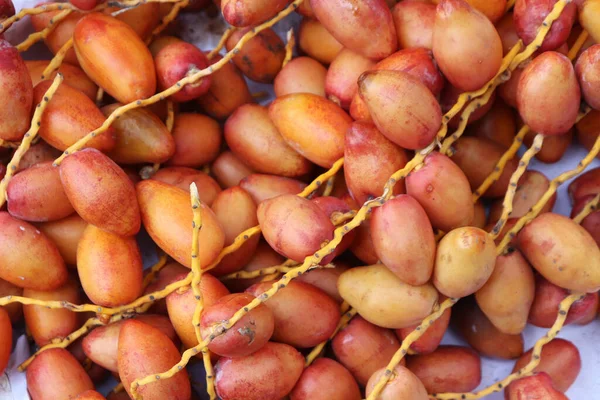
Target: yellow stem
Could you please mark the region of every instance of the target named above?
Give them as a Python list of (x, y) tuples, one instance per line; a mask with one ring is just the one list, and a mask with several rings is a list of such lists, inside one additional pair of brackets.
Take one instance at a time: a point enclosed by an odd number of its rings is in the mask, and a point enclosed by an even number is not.
[(210, 66), (191, 75), (185, 77), (169, 88), (146, 99), (141, 99), (122, 106), (114, 110), (108, 117), (101, 126), (79, 140), (63, 152), (61, 156), (55, 160), (54, 165), (59, 165), (66, 156), (81, 149), (91, 140), (99, 134), (103, 132), (120, 116), (130, 110), (150, 105), (163, 100), (179, 91), (188, 84), (193, 84), (202, 78), (211, 74), (220, 69), (234, 57), (247, 42), (263, 30), (269, 28), (289, 14), (294, 11), (303, 0), (295, 0), (292, 4), (283, 10), (274, 18), (254, 28), (245, 34), (231, 51), (228, 52), (221, 60)]
[(67, 9), (62, 11), (58, 14), (49, 20), (49, 25), (45, 28), (39, 32), (36, 32), (30, 35), (21, 43), (16, 46), (16, 49), (21, 52), (28, 50), (31, 46), (39, 41), (39, 40), (46, 39), (51, 32), (52, 32), (59, 22), (68, 16), (74, 10), (70, 9)]
[(334, 331), (327, 340), (322, 342), (312, 349), (310, 353), (306, 356), (305, 367), (310, 366), (321, 354), (328, 341), (333, 339), (336, 336), (338, 332), (346, 327), (350, 321), (358, 312), (356, 309), (350, 307), (349, 304), (344, 301), (340, 307), (340, 311), (342, 315), (339, 322)]
[(238, 28), (232, 27), (227, 28), (221, 37), (216, 47), (208, 53), (207, 57), (210, 61), (217, 54), (220, 52), (225, 45), (226, 42), (231, 35)]
[(544, 345), (545, 345), (555, 338), (564, 325), (568, 312), (573, 303), (584, 298), (585, 294), (579, 294), (570, 295), (560, 302), (558, 309), (559, 309), (557, 317), (553, 325), (547, 333), (535, 343), (530, 362), (525, 366), (516, 372), (511, 374), (502, 380), (486, 388), (475, 393), (446, 393), (431, 395), (430, 399), (445, 399), (443, 400), (461, 399), (476, 400), (502, 390), (508, 386), (513, 381), (528, 375), (538, 366), (541, 361), (541, 353)]
[(171, 9), (168, 14), (164, 16), (159, 25), (153, 30), (151, 34), (146, 41), (146, 45), (150, 44), (163, 30), (167, 28), (170, 23), (175, 20), (181, 9), (187, 7), (189, 3), (189, 0), (176, 0), (174, 5)]
[(144, 278), (143, 282), (143, 286), (144, 290), (152, 283), (156, 276), (162, 269), (166, 264), (168, 258), (166, 254), (162, 252), (160, 252), (159, 258), (156, 264), (150, 267), (150, 271)]
[(519, 180), (526, 170), (531, 160), (541, 149), (543, 144), (544, 138), (544, 134), (537, 134), (535, 137), (531, 147), (527, 150), (521, 159), (517, 168), (510, 178), (508, 189), (503, 201), (503, 209), (499, 219), (490, 233), (495, 240), (498, 237), (505, 225), (511, 213), (512, 213), (514, 196), (515, 196)]
[(420, 325), (415, 328), (403, 341), (400, 348), (396, 352), (387, 366), (384, 374), (382, 377), (377, 383), (367, 398), (367, 400), (375, 400), (379, 395), (389, 380), (392, 378), (394, 369), (401, 361), (407, 353), (413, 343), (417, 340), (426, 332), (427, 328), (445, 312), (445, 310), (450, 308), (459, 300), (456, 298), (448, 298), (431, 314), (422, 321)]
[(476, 203), (479, 199), (500, 176), (504, 170), (507, 163), (510, 160), (515, 156), (530, 128), (525, 124), (519, 131), (513, 140), (511, 145), (502, 156), (492, 172), (478, 188), (473, 193), (473, 202)]
[[(291, 271), (295, 268), (292, 266), (278, 265), (276, 266), (268, 267), (257, 270), (251, 271), (247, 271), (241, 270), (221, 277), (219, 278), (223, 281), (234, 279), (250, 279), (268, 275), (276, 273), (286, 273)], [(335, 268), (334, 264), (328, 264), (323, 266), (319, 265), (314, 265), (309, 269), (330, 268)]]
[(596, 211), (600, 202), (600, 193), (598, 193), (595, 197), (591, 199), (579, 213), (573, 218), (574, 222), (578, 223), (579, 224), (588, 216), (592, 213)]
[[(538, 215), (546, 204), (556, 191), (561, 184), (582, 172), (594, 159), (600, 152), (600, 135), (596, 140), (590, 152), (579, 162), (577, 167), (561, 174), (551, 181), (547, 190), (526, 215), (520, 218), (513, 227), (503, 238), (498, 247), (499, 249), (503, 249), (507, 248), (509, 243), (524, 226)], [(578, 114), (578, 120), (584, 117), (589, 111), (589, 108), (586, 109)]]
[[(202, 341), (202, 335), (200, 323), (200, 318), (204, 304), (200, 285), (203, 272), (201, 268), (200, 261), (198, 257), (199, 249), (199, 232), (202, 227), (201, 205), (198, 190), (196, 185), (193, 181), (190, 185), (191, 203), (193, 214), (192, 226), (193, 230), (191, 261), (191, 268), (193, 276), (192, 283), (192, 288), (196, 301), (196, 307), (193, 316), (192, 322), (198, 342)], [(204, 348), (202, 351), (203, 357), (203, 361), (206, 373), (207, 392), (211, 400), (216, 398), (214, 383), (214, 376), (210, 356), (208, 349)]]
[(292, 60), (293, 55), (293, 51), (295, 44), (295, 40), (293, 28), (291, 28), (287, 33), (287, 42), (285, 48), (285, 56), (283, 61), (282, 66), (283, 67)]
[(41, 102), (36, 106), (29, 130), (24, 135), (23, 139), (14, 154), (6, 169), (6, 173), (4, 177), (0, 182), (0, 207), (1, 209), (6, 200), (6, 189), (10, 180), (18, 169), (20, 161), (29, 148), (33, 140), (38, 134), (41, 123), (41, 118), (48, 104), (56, 92), (58, 88), (63, 81), (63, 75), (59, 73), (54, 79), (52, 84), (45, 93)]
[(568, 53), (568, 57), (570, 60), (574, 60), (581, 49), (583, 45), (587, 39), (589, 35), (587, 31), (583, 30), (582, 31), (576, 41), (571, 48)]

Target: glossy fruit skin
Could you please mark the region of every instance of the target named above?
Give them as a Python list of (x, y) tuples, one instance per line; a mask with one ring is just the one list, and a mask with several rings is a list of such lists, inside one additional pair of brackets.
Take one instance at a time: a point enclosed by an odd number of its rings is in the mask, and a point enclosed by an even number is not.
[(37, 164), (42, 163), (46, 161), (53, 161), (61, 155), (60, 151), (52, 147), (44, 141), (40, 141), (37, 143), (32, 145), (24, 154), (15, 173), (22, 171)]
[[(114, 16), (115, 18), (129, 25), (137, 34), (142, 40), (146, 40), (151, 36), (152, 32), (158, 25), (161, 19), (161, 15), (160, 14), (162, 5), (160, 3), (156, 4), (151, 2), (151, 3), (140, 4), (140, 5), (123, 11)], [(118, 7), (108, 7), (103, 10), (104, 13), (109, 15), (121, 9)], [(81, 1), (94, 1), (92, 0), (78, 0)], [(106, 0), (99, 0), (100, 2), (104, 2)]]
[[(112, 159), (119, 164), (164, 163), (175, 153), (175, 142), (173, 138), (162, 121), (154, 114), (146, 109), (140, 108), (129, 111), (113, 122), (112, 126), (115, 132), (116, 142), (114, 148), (106, 154)], [(116, 103), (103, 107), (101, 110), (106, 117), (116, 110), (122, 104)]]
[[(97, 364), (110, 371), (118, 374), (118, 345), (120, 332), (126, 320), (121, 320), (95, 329), (89, 334), (85, 336), (82, 342), (82, 347), (84, 354)], [(175, 330), (167, 317), (153, 314), (144, 314), (133, 317), (134, 319), (157, 329), (164, 333), (174, 343), (179, 344)]]
[[(142, 219), (146, 230), (157, 245), (182, 265), (191, 268), (190, 252), (192, 241), (192, 227), (190, 222), (193, 216), (188, 193), (182, 189), (151, 179), (140, 182), (136, 186), (137, 196), (139, 201)], [(223, 247), (225, 239), (222, 227), (209, 207), (201, 202), (203, 227), (199, 234), (199, 240), (202, 244), (199, 254), (200, 265), (204, 267), (214, 261)]]
[[(566, 392), (572, 385), (575, 381), (581, 370), (582, 363), (580, 353), (577, 347), (571, 342), (567, 340), (557, 338), (552, 340), (543, 347), (540, 356), (540, 364), (531, 372), (545, 372), (551, 377), (554, 387), (561, 392)], [(516, 362), (512, 372), (514, 372), (524, 367), (531, 359), (533, 350), (529, 350), (520, 357)]]
[(2, 228), (0, 232), (0, 277), (18, 287), (40, 290), (51, 290), (59, 288), (67, 281), (68, 275), (64, 262), (58, 250), (52, 241), (29, 223), (16, 219), (6, 212), (0, 210), (0, 224)]
[(365, 386), (373, 373), (379, 369), (385, 367), (396, 351), (400, 347), (400, 343), (393, 333), (389, 330), (375, 325), (368, 322), (360, 316), (356, 315), (344, 329), (343, 329), (332, 339), (331, 346), (336, 358), (349, 370), (360, 385)]
[(334, 227), (329, 218), (318, 206), (308, 200), (292, 195), (282, 195), (264, 201), (259, 204), (257, 212), (259, 222), (263, 235), (269, 244), (279, 253), (298, 262), (302, 262), (305, 258), (317, 252), (325, 241), (330, 241), (333, 237)]
[[(39, 131), (41, 138), (53, 147), (61, 151), (65, 150), (90, 132), (100, 127), (106, 119), (95, 103), (82, 92), (65, 84), (60, 86), (55, 94), (48, 104), (46, 109), (41, 118), (41, 123)], [(115, 134), (112, 126), (90, 141), (87, 147), (92, 147), (104, 151), (110, 151), (115, 145)], [(51, 81), (41, 81), (34, 89), (34, 98), (37, 103), (43, 101), (44, 95), (51, 85)]]
[(486, 282), (493, 273), (496, 259), (496, 247), (490, 235), (484, 230), (473, 227), (464, 227), (455, 229), (444, 236), (438, 245), (433, 275), (433, 282), (436, 288), (443, 294), (449, 297), (465, 297), (479, 290)]
[[(516, 31), (526, 46), (532, 42), (537, 34), (537, 30), (545, 18), (551, 11), (557, 0), (517, 0), (514, 7), (514, 20)], [(543, 52), (556, 49), (566, 42), (568, 38), (577, 14), (577, 6), (574, 4), (567, 4), (560, 16), (553, 22), (549, 32), (542, 43), (539, 51)]]
[(504, 359), (515, 359), (522, 355), (524, 351), (524, 340), (522, 334), (511, 335), (503, 333), (494, 326), (480, 309), (472, 298), (468, 298), (458, 303), (456, 307), (457, 311), (453, 313), (453, 324), (471, 347), (483, 356)]
[(575, 69), (581, 88), (583, 97), (587, 104), (594, 109), (600, 109), (600, 96), (597, 94), (600, 89), (600, 72), (598, 68), (598, 64), (600, 59), (600, 45), (593, 45), (582, 53), (577, 59)]
[[(63, 82), (87, 95), (91, 100), (95, 101), (96, 93), (98, 89), (97, 85), (78, 67), (74, 65), (63, 63), (57, 70), (45, 78), (45, 80), (53, 80), (57, 73), (61, 73), (64, 78)], [(34, 87), (40, 82), (42, 81), (41, 76), (45, 68), (49, 65), (50, 61), (38, 60), (40, 61), (33, 61), (29, 60), (25, 62), (28, 70)]]
[(296, 195), (302, 192), (307, 185), (303, 182), (296, 179), (281, 177), (281, 176), (262, 174), (250, 174), (244, 178), (239, 182), (239, 186), (247, 192), (248, 192), (256, 204), (259, 204), (266, 200), (274, 198), (281, 195)]
[(0, 344), (0, 373), (3, 373), (10, 359), (12, 347), (12, 327), (11, 320), (8, 313), (4, 308), (0, 308), (0, 333), (3, 339)]
[(600, 30), (595, 22), (599, 11), (600, 11), (599, 3), (594, 0), (585, 0), (583, 1), (579, 0), (577, 5), (578, 10), (578, 21), (582, 28), (586, 30), (589, 34), (593, 42), (598, 43), (600, 36)]
[(215, 366), (215, 385), (218, 396), (223, 400), (233, 400), (242, 398), (246, 400), (278, 399), (286, 396), (291, 391), (303, 372), (304, 359), (301, 354), (291, 346), (279, 343), (269, 342), (258, 351), (249, 356), (234, 359), (222, 357)]
[(415, 199), (409, 195), (398, 195), (373, 211), (370, 221), (373, 241), (376, 253), (383, 264), (391, 270), (398, 278), (411, 285), (415, 286), (424, 284), (429, 281), (432, 273), (435, 256), (436, 246), (433, 229), (425, 211)]
[[(477, 190), (487, 177), (493, 170), (498, 161), (504, 153), (503, 147), (487, 139), (467, 136), (454, 144), (455, 152), (451, 160), (458, 165), (467, 177), (473, 191)], [(502, 196), (506, 193), (512, 173), (515, 171), (518, 165), (518, 161), (514, 158), (506, 163), (504, 170), (498, 180), (491, 185), (482, 197), (487, 198), (494, 198)]]
[[(196, 71), (202, 70), (208, 67), (209, 62), (205, 54), (195, 46), (186, 42), (181, 41), (169, 44), (159, 51), (154, 58), (154, 62), (157, 75), (158, 86), (160, 90), (164, 90), (174, 85), (180, 80), (192, 73)], [(186, 102), (197, 98), (207, 92), (211, 83), (211, 77), (208, 76), (201, 79), (193, 85), (187, 85), (170, 97), (173, 101), (182, 102)]]
[(193, 113), (180, 113), (175, 115), (175, 120), (171, 134), (175, 143), (175, 152), (166, 164), (181, 167), (199, 168), (213, 161), (218, 157), (223, 139), (223, 131), (217, 121), (205, 115)]
[(244, 27), (257, 25), (270, 19), (283, 9), (289, 2), (289, 0), (253, 0), (249, 1), (237, 0), (221, 0), (220, 8), (226, 21), (233, 26), (238, 27)]
[[(339, 0), (333, 1), (311, 0), (311, 6), (316, 17), (336, 39), (346, 47), (361, 54), (370, 59), (378, 60), (386, 57), (397, 49), (397, 38), (391, 12), (384, 0), (370, 0), (359, 3), (353, 3), (350, 8), (346, 2)], [(374, 36), (369, 33), (377, 29), (378, 35)]]
[(496, 24), (499, 19), (503, 16), (506, 10), (507, 0), (494, 0), (490, 1), (486, 0), (466, 0), (470, 5), (478, 10), (488, 17), (493, 24)]
[[(270, 339), (274, 331), (275, 321), (273, 313), (268, 306), (262, 304), (252, 310), (238, 321), (229, 331), (213, 340), (209, 345), (209, 350), (218, 355), (224, 357), (236, 358), (248, 356), (263, 347)], [(209, 336), (212, 326), (230, 318), (238, 310), (253, 301), (255, 297), (246, 293), (236, 293), (219, 298), (215, 303), (203, 310), (200, 323), (204, 339)]]
[(298, 44), (302, 52), (322, 63), (327, 65), (333, 62), (336, 57), (344, 47), (341, 43), (337, 41), (334, 37), (318, 20), (310, 18), (303, 18), (300, 25), (298, 36)]
[[(119, 376), (124, 385), (125, 390), (130, 394), (131, 383), (136, 379), (140, 379), (157, 371), (166, 371), (179, 361), (179, 351), (170, 339), (158, 329), (137, 320), (132, 319), (124, 322), (119, 334), (118, 355), (118, 364)], [(157, 381), (144, 386), (140, 386), (138, 393), (146, 399), (151, 400), (165, 399), (182, 400), (191, 399), (191, 387), (186, 370), (177, 373), (171, 378)]]
[[(438, 299), (438, 293), (431, 283), (418, 286), (413, 286), (403, 282), (392, 272), (382, 264), (377, 264), (368, 266), (351, 268), (342, 274), (338, 280), (338, 287), (341, 297), (353, 307), (357, 309), (359, 314), (368, 321), (382, 327), (393, 329), (404, 328), (416, 324), (429, 314), (434, 304)], [(407, 306), (400, 308), (393, 306), (400, 303)], [(377, 291), (370, 290), (369, 287), (378, 287)]]
[(45, 162), (27, 169), (14, 176), (9, 183), (6, 190), (7, 204), (7, 209), (12, 216), (24, 220), (36, 222), (51, 221), (57, 220), (68, 216), (74, 212), (74, 210), (65, 193), (61, 183), (58, 168), (52, 166), (52, 162)]
[(136, 234), (141, 227), (140, 213), (133, 183), (119, 166), (98, 150), (89, 148), (70, 155), (64, 159), (59, 168), (61, 181), (68, 198), (79, 215), (88, 222), (112, 233), (123, 236), (131, 236)]
[(436, 10), (435, 4), (423, 1), (400, 1), (392, 9), (392, 14), (398, 38), (398, 43), (400, 48), (424, 48), (431, 49)]
[(205, 173), (196, 169), (185, 167), (167, 167), (159, 169), (150, 179), (171, 185), (187, 192), (189, 191), (191, 183), (195, 183), (198, 189), (200, 202), (201, 201), (210, 207), (216, 198), (222, 191), (219, 185), (215, 180)]
[(245, 178), (253, 174), (253, 170), (245, 164), (230, 151), (225, 151), (219, 155), (212, 165), (212, 171), (217, 181), (224, 188), (229, 188), (238, 185)]
[[(256, 211), (257, 207), (251, 196), (246, 191), (239, 187), (235, 186), (219, 193), (211, 207), (224, 230), (225, 236), (225, 245), (227, 246), (232, 244), (238, 235), (245, 231), (258, 225), (258, 221)], [(238, 271), (244, 267), (250, 260), (255, 252), (261, 235), (256, 235), (247, 240), (239, 249), (232, 253), (225, 256), (218, 266), (211, 270), (214, 275), (219, 276)]]
[(310, 172), (313, 164), (288, 145), (271, 120), (267, 108), (254, 104), (247, 104), (240, 107), (228, 118), (224, 128), (224, 137), (230, 149), (247, 165), (259, 173), (279, 175), (286, 177), (298, 177)]
[[(588, 114), (576, 124), (576, 133), (577, 141), (585, 147), (588, 151), (591, 150), (597, 138), (600, 134), (600, 111), (593, 110)], [(595, 158), (600, 159), (600, 155)]]
[(585, 197), (592, 195), (592, 196), (600, 192), (600, 168), (593, 168), (576, 178), (569, 184), (568, 191), (569, 197), (572, 203), (576, 203)]
[(87, 390), (87, 391), (80, 393), (76, 398), (75, 396), (75, 400), (105, 400), (105, 397), (103, 396), (98, 392), (94, 390)]
[[(54, 338), (63, 338), (67, 336), (77, 328), (79, 324), (79, 318), (78, 314), (67, 309), (49, 309), (43, 306), (33, 305), (24, 305), (23, 309), (25, 322), (33, 338), (38, 346), (43, 346), (50, 343)], [(66, 283), (57, 289), (49, 291), (41, 291), (30, 289), (26, 289), (22, 292), (24, 297), (46, 301), (50, 300), (55, 301), (66, 301), (75, 304), (81, 304), (81, 297), (79, 291), (78, 281), (73, 276)]]
[[(418, 340), (411, 344), (410, 349), (417, 354), (427, 354), (436, 350), (440, 344), (447, 330), (451, 317), (451, 308), (444, 311), (441, 317), (436, 320)], [(395, 330), (396, 335), (400, 340), (404, 340), (407, 336), (415, 330), (419, 324), (417, 324), (409, 327)]]
[[(82, 12), (73, 12), (59, 23), (45, 39), (44, 42), (53, 54), (56, 54), (70, 38), (72, 38), (75, 27), (77, 23), (84, 15)], [(34, 29), (39, 32), (46, 28), (49, 24), (49, 20), (61, 12), (58, 10), (53, 11), (31, 16), (31, 21)], [(64, 59), (67, 63), (78, 66), (79, 64), (74, 49), (72, 48), (67, 51)]]
[[(385, 71), (370, 71), (361, 75), (358, 82), (360, 95), (365, 102), (376, 126), (389, 140), (404, 148), (414, 150), (426, 147), (431, 141), (439, 129), (441, 121), (441, 110), (439, 104), (433, 95), (422, 82), (408, 73), (397, 71)], [(390, 97), (395, 101), (384, 100)]]
[(471, 197), (471, 189), (465, 173), (448, 157), (436, 151), (426, 157), (421, 168), (414, 170), (406, 179), (407, 193), (416, 199), (425, 211), (432, 225), (444, 231), (449, 231), (453, 229), (471, 224), (474, 218), (475, 211)]
[[(384, 186), (392, 174), (406, 165), (408, 159), (407, 152), (389, 140), (371, 123), (360, 121), (355, 121), (346, 133), (344, 147), (344, 177), (350, 193), (355, 200), (361, 204), (373, 197), (379, 196), (383, 191)], [(400, 180), (394, 187), (394, 194), (400, 194), (405, 192), (404, 185), (404, 180)]]
[[(512, 218), (519, 218), (527, 214), (533, 205), (539, 200), (549, 187), (550, 181), (543, 173), (533, 170), (527, 170), (518, 181), (513, 203), (513, 207), (510, 216)], [(502, 200), (498, 199), (491, 204), (489, 218), (489, 222), (496, 222), (502, 214)], [(556, 201), (556, 193), (548, 199), (548, 201), (542, 209), (540, 213), (551, 212)]]
[(518, 237), (518, 246), (535, 269), (551, 282), (563, 288), (583, 292), (596, 292), (600, 286), (600, 250), (591, 235), (583, 228), (568, 218), (554, 213), (544, 213), (522, 229)]
[(77, 24), (73, 33), (74, 47), (80, 65), (89, 77), (118, 101), (124, 104), (149, 97), (156, 92), (156, 73), (151, 53), (137, 34), (129, 25), (110, 16), (98, 13), (91, 13), (82, 18)]
[(344, 112), (339, 106), (323, 97), (307, 93), (294, 93), (276, 99), (269, 105), (269, 116), (288, 145), (307, 159), (324, 168), (330, 168), (336, 160), (342, 157), (344, 150), (344, 137), (352, 121), (351, 117)]
[[(285, 45), (279, 36), (271, 29), (264, 29), (246, 43), (233, 59), (233, 61), (243, 74), (253, 81), (263, 83), (272, 83), (282, 67), (282, 63), (285, 56)], [(229, 38), (226, 43), (227, 51), (231, 51), (236, 45), (243, 35), (250, 31), (251, 28), (244, 28), (235, 31)]]
[(302, 56), (293, 59), (285, 65), (277, 75), (274, 81), (274, 88), (275, 96), (278, 97), (292, 93), (303, 93), (301, 92), (311, 93), (325, 97), (326, 74), (328, 70), (319, 62), (309, 57)]
[[(549, 328), (554, 324), (559, 308), (559, 303), (568, 296), (570, 292), (548, 281), (540, 275), (537, 275), (535, 283), (535, 297), (529, 312), (528, 321), (532, 325), (545, 328)], [(565, 326), (573, 323), (582, 325), (588, 323), (590, 317), (596, 315), (598, 300), (598, 293), (587, 293), (584, 298), (573, 303), (569, 310), (564, 324)]]
[(357, 400), (361, 399), (361, 394), (358, 385), (348, 370), (334, 360), (327, 358), (319, 358), (306, 368), (290, 395), (290, 400), (304, 400), (311, 399), (324, 400), (328, 399), (335, 400)]
[[(336, 197), (330, 196), (322, 196), (311, 199), (311, 201), (324, 211), (325, 213), (333, 224), (337, 215), (349, 212), (353, 209), (344, 201)], [(356, 235), (355, 232), (351, 231), (346, 233), (337, 247), (329, 256), (325, 257), (326, 261), (330, 261), (342, 254), (351, 246)], [(337, 259), (335, 267), (342, 266), (343, 268), (343, 262)], [(310, 270), (309, 272), (314, 272), (317, 270)], [(307, 276), (304, 273), (301, 278)], [(315, 275), (320, 274), (318, 271)]]
[[(196, 308), (196, 299), (192, 287), (186, 289), (181, 293), (173, 292), (166, 298), (167, 309), (169, 318), (183, 345), (187, 348), (196, 346), (198, 342), (192, 322), (194, 313)], [(229, 294), (228, 289), (216, 278), (209, 273), (204, 273), (203, 278), (200, 282), (199, 287), (204, 300), (204, 307), (209, 308), (221, 298)], [(173, 278), (173, 282), (185, 278), (189, 272), (178, 275)], [(200, 353), (198, 355), (202, 357)]]
[[(254, 101), (247, 84), (242, 74), (232, 61), (228, 61), (222, 68), (211, 75), (211, 83), (208, 92), (196, 100), (197, 102), (206, 113), (214, 118), (223, 119), (227, 117), (240, 106), (247, 103), (253, 103)], [(217, 54), (209, 61), (210, 65), (220, 61), (223, 57)]]
[(79, 363), (67, 350), (60, 348), (53, 348), (41, 353), (33, 361), (26, 371), (27, 383), (27, 388), (33, 400), (52, 400), (64, 398), (72, 398), (85, 391), (94, 389), (94, 385), (90, 378), (84, 369)]
[(484, 285), (475, 294), (478, 305), (494, 325), (501, 331), (508, 334), (519, 334), (525, 329), (529, 312), (535, 296), (535, 282), (532, 268), (519, 251), (515, 250), (509, 254), (497, 256), (493, 273)]
[[(502, 62), (502, 43), (496, 29), (487, 17), (462, 0), (443, 0), (437, 5), (433, 34), (433, 53), (440, 69), (451, 84), (464, 91), (470, 91), (478, 89), (495, 76)], [(473, 70), (478, 70), (477, 76), (473, 76)], [(465, 43), (457, 47), (456, 43)]]
[(142, 291), (142, 258), (135, 237), (124, 238), (102, 230), (92, 225), (88, 225), (79, 242), (77, 250), (77, 267), (82, 286), (87, 296), (96, 304), (107, 307), (114, 307), (130, 303), (140, 296)]
[(568, 397), (556, 389), (553, 384), (552, 380), (549, 375), (544, 372), (541, 372), (534, 375), (519, 379), (513, 382), (506, 388), (505, 395), (505, 400), (526, 400), (534, 398), (549, 400), (568, 400)]
[[(424, 400), (428, 399), (427, 392), (423, 384), (416, 375), (411, 372), (408, 368), (399, 365), (394, 368), (393, 372), (395, 377), (382, 390), (378, 398), (382, 400)], [(368, 396), (378, 382), (385, 375), (385, 367), (374, 373), (370, 378), (366, 386), (366, 395)]]
[(328, 98), (345, 109), (348, 109), (353, 98), (356, 94), (358, 89), (357, 82), (358, 78), (361, 74), (375, 65), (375, 62), (351, 50), (345, 48), (339, 52), (329, 67), (326, 71), (325, 90)]
[[(275, 327), (272, 339), (279, 342), (286, 343), (298, 348), (310, 348), (327, 339), (333, 332), (340, 319), (339, 307), (337, 303), (323, 291), (307, 283), (293, 281), (285, 288), (266, 301), (265, 305), (271, 309), (275, 318)], [(274, 282), (270, 281), (256, 284), (248, 288), (246, 292), (256, 297), (270, 289)]]
[(2, 4), (0, 6), (0, 18), (3, 19), (9, 18), (15, 14), (15, 9), (12, 0), (3, 0)]
[[(431, 50), (420, 48), (407, 48), (396, 52), (377, 63), (370, 71), (388, 70), (405, 72), (421, 81), (431, 92), (436, 97), (440, 94), (445, 84), (445, 80), (443, 76), (440, 72), (434, 59)], [(354, 96), (350, 105), (349, 111), (352, 117), (356, 120), (373, 121), (367, 106), (358, 91)]]
[(478, 354), (468, 347), (456, 346), (441, 346), (435, 351), (428, 354), (411, 356), (407, 360), (406, 367), (419, 378), (429, 393), (460, 392), (469, 392), (475, 389), (481, 381), (481, 360)]
[(547, 51), (532, 60), (524, 70), (519, 80), (517, 91), (517, 104), (520, 115), (524, 122), (529, 125), (532, 131), (549, 135), (558, 135), (565, 134), (575, 123), (579, 109), (581, 95), (579, 85), (571, 61), (565, 56), (557, 52)]
[(4, 101), (3, 106), (0, 111), (0, 138), (4, 140), (13, 141), (17, 141), (21, 139), (29, 128), (30, 123), (29, 116), (33, 103), (33, 85), (25, 64), (18, 52), (10, 43), (2, 38), (0, 38), (0, 59), (2, 59), (2, 63), (0, 63), (0, 93), (3, 99), (11, 99), (11, 101)]

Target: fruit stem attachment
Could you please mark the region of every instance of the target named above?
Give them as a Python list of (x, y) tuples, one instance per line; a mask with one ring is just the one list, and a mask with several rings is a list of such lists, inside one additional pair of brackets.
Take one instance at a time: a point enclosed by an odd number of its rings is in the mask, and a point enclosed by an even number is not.
[(544, 134), (537, 134), (530, 148), (524, 154), (519, 162), (518, 167), (511, 176), (507, 191), (504, 197), (502, 214), (490, 233), (495, 240), (498, 237), (504, 228), (513, 209), (513, 202), (518, 186), (518, 182), (526, 170), (532, 158), (541, 151), (544, 139)]
[(25, 133), (22, 141), (15, 152), (7, 167), (5, 176), (0, 182), (0, 207), (1, 209), (6, 200), (6, 190), (9, 182), (16, 172), (23, 156), (28, 150), (32, 142), (37, 135), (40, 129), (42, 116), (48, 104), (58, 89), (64, 78), (62, 74), (58, 73), (54, 79), (53, 82), (44, 95), (41, 102), (36, 106), (29, 130)]
[[(192, 283), (192, 288), (196, 302), (196, 307), (193, 316), (192, 322), (198, 342), (202, 341), (202, 335), (200, 323), (200, 317), (203, 310), (204, 303), (201, 291), (201, 280), (203, 273), (200, 263), (199, 256), (199, 232), (202, 227), (202, 216), (201, 214), (202, 206), (200, 202), (198, 190), (196, 185), (193, 181), (190, 185), (191, 206), (193, 214), (192, 229), (193, 227), (191, 261), (191, 268), (193, 276)], [(211, 400), (216, 399), (214, 383), (214, 374), (209, 352), (206, 347), (202, 349), (203, 362), (206, 373), (207, 392)]]
[(293, 54), (293, 50), (295, 46), (295, 40), (293, 28), (291, 28), (287, 33), (287, 42), (285, 48), (285, 55), (284, 59), (282, 63), (282, 68), (286, 66), (286, 64), (290, 62), (292, 60)]
[(64, 19), (74, 11), (70, 9), (67, 9), (62, 11), (58, 14), (50, 19), (47, 27), (40, 31), (34, 33), (30, 35), (22, 42), (15, 47), (20, 52), (26, 51), (34, 44), (43, 39), (46, 39), (50, 33), (54, 30), (58, 23)]
[(55, 166), (59, 165), (66, 156), (75, 152), (83, 148), (93, 138), (107, 130), (116, 119), (128, 111), (138, 108), (147, 106), (163, 100), (172, 95), (178, 92), (185, 86), (196, 82), (206, 76), (210, 75), (218, 70), (228, 63), (240, 50), (248, 41), (264, 30), (269, 28), (282, 19), (291, 13), (301, 4), (303, 0), (296, 0), (279, 13), (272, 19), (260, 25), (253, 28), (242, 37), (232, 50), (227, 53), (223, 58), (212, 65), (189, 76), (183, 78), (167, 89), (152, 96), (146, 99), (140, 99), (117, 108), (111, 113), (101, 126), (86, 135), (63, 152), (64, 153), (53, 162)]

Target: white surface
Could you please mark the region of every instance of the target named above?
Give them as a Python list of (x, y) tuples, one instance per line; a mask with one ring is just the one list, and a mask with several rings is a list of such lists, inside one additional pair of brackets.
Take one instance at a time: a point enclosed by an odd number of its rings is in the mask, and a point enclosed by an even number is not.
[[(600, 381), (597, 377), (597, 372), (600, 367), (600, 348), (595, 344), (600, 336), (600, 321), (597, 319), (585, 327), (570, 325), (561, 330), (560, 337), (573, 341), (579, 348), (582, 360), (582, 370), (577, 380), (567, 393), (571, 400), (600, 398)], [(184, 39), (195, 44), (204, 51), (215, 46), (224, 27), (220, 22), (193, 14), (184, 14), (182, 18), (182, 30)], [(576, 166), (580, 159), (585, 156), (587, 150), (576, 144), (570, 148), (560, 162), (555, 164), (543, 164), (534, 159), (529, 168), (539, 170), (551, 179), (563, 172)], [(505, 377), (511, 372), (514, 361), (503, 361), (484, 358), (481, 389)], [(24, 389), (24, 374), (11, 374), (12, 397), (6, 393), (6, 382), (0, 376), (0, 400), (30, 400)], [(31, 29), (28, 17), (8, 31), (5, 36), (14, 44), (23, 40)], [(559, 188), (554, 212), (569, 216), (571, 207), (566, 191), (569, 181)], [(524, 333), (526, 349), (530, 348), (538, 338), (546, 334), (544, 329), (528, 326)], [(20, 338), (16, 358), (11, 361), (11, 365), (16, 365), (27, 357), (25, 338)], [(278, 24), (276, 31), (285, 39), (285, 32), (299, 20), (293, 14), (289, 19)], [(27, 54), (26, 58), (49, 58), (43, 46), (36, 46), (33, 51)], [(449, 332), (444, 339), (443, 344), (467, 344), (453, 332)], [(17, 9), (34, 6), (38, 0), (13, 0)], [(196, 365), (192, 374), (196, 382), (203, 383), (204, 379), (202, 375), (201, 366)], [(145, 266), (152, 265), (153, 251), (151, 247), (145, 247)], [(250, 82), (252, 92), (265, 91), (270, 90), (270, 85), (263, 85)], [(486, 398), (493, 400), (501, 400), (505, 398), (502, 393), (496, 393)], [(101, 388), (104, 393), (113, 386), (115, 382), (108, 382)], [(597, 158), (588, 169), (600, 166), (600, 162)]]

